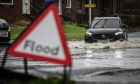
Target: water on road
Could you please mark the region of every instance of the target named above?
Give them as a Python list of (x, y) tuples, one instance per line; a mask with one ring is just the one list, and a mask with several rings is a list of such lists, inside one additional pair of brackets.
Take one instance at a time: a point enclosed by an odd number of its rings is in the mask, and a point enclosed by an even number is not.
[[(129, 40), (127, 41), (119, 42), (121, 41), (113, 42), (104, 42), (94, 43), (88, 44), (83, 41), (67, 41), (68, 45), (70, 52), (70, 53), (72, 56), (73, 65), (72, 70), (72, 77), (84, 77), (85, 75), (98, 74), (99, 72), (111, 70), (130, 69), (140, 69), (140, 32), (135, 32), (137, 33), (133, 33), (129, 34)], [(48, 74), (48, 73), (61, 75), (62, 73), (63, 75), (63, 69), (62, 65), (54, 64), (46, 62), (42, 62), (30, 60), (28, 62), (30, 71), (31, 71), (30, 73), (36, 72), (40, 73), (44, 73), (42, 75)], [(23, 62), (22, 58), (12, 57), (8, 57), (8, 59), (6, 63), (6, 67), (13, 70), (23, 72)], [(4, 51), (1, 50), (1, 60), (2, 58)], [(4, 49), (6, 47), (1, 47), (1, 49)]]

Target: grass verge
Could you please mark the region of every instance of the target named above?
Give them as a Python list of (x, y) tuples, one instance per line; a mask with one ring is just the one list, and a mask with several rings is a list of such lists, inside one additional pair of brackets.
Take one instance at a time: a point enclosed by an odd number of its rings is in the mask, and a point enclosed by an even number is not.
[[(65, 34), (67, 40), (80, 40), (84, 39), (84, 35), (86, 31), (87, 30), (81, 27), (76, 25), (77, 24), (71, 23), (66, 23), (63, 25)], [(25, 26), (15, 26), (17, 27), (12, 27), (11, 30), (11, 39), (13, 39), (13, 40), (17, 38), (22, 31), (27, 27)], [(140, 28), (138, 27), (136, 28), (129, 28), (127, 29), (129, 33), (130, 32), (136, 32), (140, 31)]]
[(17, 26), (19, 27), (15, 26), (17, 27), (11, 27), (11, 39), (13, 40), (17, 38), (26, 27), (27, 26)]
[[(82, 40), (84, 38), (84, 34), (86, 30), (87, 29), (81, 28), (83, 27), (78, 26), (75, 24), (73, 24), (65, 23), (63, 27), (64, 27), (64, 30), (66, 37), (67, 40)], [(12, 27), (11, 30), (11, 39), (13, 39), (13, 40), (17, 38), (22, 31), (27, 27), (25, 26), (18, 26), (16, 27)]]
[(84, 39), (84, 36), (86, 29), (85, 29), (81, 27), (76, 25), (77, 24), (71, 24), (65, 23), (64, 27), (63, 25), (64, 29), (64, 30), (66, 37), (67, 40), (80, 40)]

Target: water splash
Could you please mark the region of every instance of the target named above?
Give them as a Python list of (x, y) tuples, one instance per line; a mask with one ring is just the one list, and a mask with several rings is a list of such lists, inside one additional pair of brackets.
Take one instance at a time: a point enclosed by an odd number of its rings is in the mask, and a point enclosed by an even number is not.
[(121, 41), (111, 42), (107, 42), (101, 43), (103, 42), (97, 43), (86, 43), (83, 41), (69, 41), (68, 43), (68, 47), (71, 48), (85, 48), (83, 49), (89, 48), (102, 49), (115, 49), (120, 48), (118, 49), (131, 48), (140, 48), (140, 43), (131, 42), (127, 41), (129, 42), (125, 41)]

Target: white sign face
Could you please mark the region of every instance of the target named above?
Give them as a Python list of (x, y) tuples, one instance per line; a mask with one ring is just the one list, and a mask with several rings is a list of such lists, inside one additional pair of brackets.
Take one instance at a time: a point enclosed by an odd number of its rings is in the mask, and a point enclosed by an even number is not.
[(16, 49), (17, 52), (22, 52), (30, 54), (45, 56), (50, 56), (48, 57), (62, 59), (64, 60), (64, 52), (63, 52), (61, 43), (60, 43), (61, 41), (58, 36), (59, 36), (56, 24), (54, 18), (52, 11), (50, 11), (47, 17), (44, 18), (36, 27), (21, 43)]
[(29, 58), (33, 58), (34, 59), (48, 61), (53, 62), (61, 64), (70, 65), (71, 61), (71, 60), (66, 43), (64, 38), (64, 34), (60, 20), (57, 10), (56, 6), (53, 4), (52, 4), (41, 14), (33, 24), (29, 27), (27, 29), (15, 43), (9, 48), (8, 53), (9, 55), (18, 56)]
[(22, 10), (23, 14), (30, 14), (30, 0), (22, 0)]

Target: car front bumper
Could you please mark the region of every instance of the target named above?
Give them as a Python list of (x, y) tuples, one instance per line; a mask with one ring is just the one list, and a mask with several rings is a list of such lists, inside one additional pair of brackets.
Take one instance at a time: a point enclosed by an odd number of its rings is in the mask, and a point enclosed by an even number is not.
[(100, 40), (114, 41), (120, 40), (124, 40), (124, 36), (122, 35), (114, 35), (111, 37), (107, 37), (106, 34), (105, 37), (103, 37), (101, 36), (104, 35), (103, 33), (102, 35), (97, 35), (99, 36), (97, 37), (93, 36), (95, 35), (90, 36), (86, 36), (85, 34), (85, 40), (88, 41), (96, 42)]

